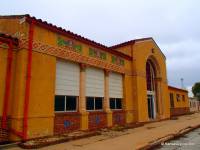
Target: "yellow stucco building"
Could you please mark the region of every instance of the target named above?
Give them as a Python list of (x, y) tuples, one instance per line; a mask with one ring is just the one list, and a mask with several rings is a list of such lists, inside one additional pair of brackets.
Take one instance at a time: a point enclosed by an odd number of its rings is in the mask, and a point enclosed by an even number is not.
[(170, 116), (175, 116), (185, 114), (189, 112), (190, 110), (189, 99), (188, 95), (188, 91), (184, 89), (180, 89), (175, 87), (169, 86), (168, 88), (169, 92), (170, 102)]
[[(18, 140), (27, 140), (27, 139), (69, 132), (76, 130), (95, 130), (101, 128), (110, 127), (117, 125), (133, 124), (137, 122), (147, 122), (157, 120), (161, 120), (170, 118), (170, 103), (166, 69), (166, 58), (156, 43), (152, 38), (136, 39), (110, 47), (105, 46), (61, 28), (31, 16), (27, 15), (15, 15), (13, 16), (0, 16), (0, 35), (0, 106), (1, 126), (0, 131), (1, 139)], [(188, 107), (186, 102), (181, 106)], [(188, 101), (186, 94), (184, 99)]]

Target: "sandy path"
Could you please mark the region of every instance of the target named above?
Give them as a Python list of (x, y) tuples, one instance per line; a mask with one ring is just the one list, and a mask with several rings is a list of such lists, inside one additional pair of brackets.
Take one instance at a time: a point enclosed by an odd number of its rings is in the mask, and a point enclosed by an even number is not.
[[(43, 150), (133, 150), (148, 143), (149, 142), (160, 137), (166, 136), (166, 135), (178, 132), (181, 129), (183, 129), (189, 126), (195, 126), (199, 124), (200, 124), (200, 113), (195, 113), (197, 114), (182, 116), (177, 120), (168, 120), (160, 122), (152, 123), (144, 125), (144, 126), (133, 129), (130, 129), (126, 131), (119, 136), (111, 137), (113, 136), (101, 135), (92, 137), (69, 142), (50, 146), (43, 148), (40, 149)], [(18, 147), (12, 147), (14, 148), (9, 148), (9, 150), (20, 150), (20, 148)]]

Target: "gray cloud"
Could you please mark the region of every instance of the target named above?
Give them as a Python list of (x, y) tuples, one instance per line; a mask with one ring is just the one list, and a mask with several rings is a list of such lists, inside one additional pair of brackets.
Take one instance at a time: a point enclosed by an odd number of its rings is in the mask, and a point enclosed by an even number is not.
[(200, 1), (196, 0), (153, 0), (149, 1), (143, 0), (88, 0), (81, 1), (77, 0), (63, 0), (55, 1), (45, 0), (41, 1), (37, 0), (20, 0), (22, 1), (12, 0), (12, 2), (4, 1), (1, 2), (1, 7), (0, 14), (20, 14), (29, 13), (32, 15), (62, 27), (109, 46), (122, 42), (136, 38), (147, 37), (152, 36), (158, 44), (167, 57), (168, 80), (171, 85), (180, 86), (180, 78), (184, 78), (185, 84), (186, 87), (190, 87), (197, 81), (199, 81), (200, 69), (199, 63), (200, 57), (199, 49), (200, 51), (200, 16), (199, 18), (200, 11), (199, 7)]

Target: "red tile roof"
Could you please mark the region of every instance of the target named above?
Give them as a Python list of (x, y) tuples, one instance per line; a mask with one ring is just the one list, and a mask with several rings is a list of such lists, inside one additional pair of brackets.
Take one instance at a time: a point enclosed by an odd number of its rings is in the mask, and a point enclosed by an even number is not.
[(148, 37), (146, 38), (136, 39), (124, 42), (110, 47), (111, 49), (115, 49), (126, 46), (131, 44), (135, 44), (135, 42), (144, 41), (148, 40), (152, 40), (159, 49), (162, 54), (165, 60), (166, 58), (166, 57), (159, 47), (155, 41), (152, 37)]
[(136, 39), (128, 41), (115, 45), (111, 46), (110, 48), (114, 49), (118, 48), (132, 44), (133, 44), (138, 41), (143, 41), (152, 39), (153, 41), (153, 38), (151, 37), (146, 38)]

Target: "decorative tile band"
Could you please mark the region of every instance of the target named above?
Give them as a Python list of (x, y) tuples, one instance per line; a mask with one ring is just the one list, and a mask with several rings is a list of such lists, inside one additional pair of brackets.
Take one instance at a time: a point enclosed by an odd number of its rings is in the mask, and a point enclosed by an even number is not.
[(72, 48), (75, 52), (82, 53), (82, 45), (77, 45), (79, 44), (74, 43), (74, 41), (68, 40), (64, 40), (63, 38), (59, 37), (57, 37), (57, 45), (61, 47), (68, 47)]
[[(121, 73), (125, 73), (125, 68), (121, 66), (118, 66), (118, 65), (106, 62), (104, 61), (106, 60), (101, 60), (97, 58), (90, 57), (81, 55), (80, 53), (75, 52), (73, 48), (71, 47), (55, 47), (45, 44), (44, 44), (40, 42), (35, 42), (34, 40), (33, 45), (33, 50), (39, 52), (47, 54), (61, 58), (73, 61), (80, 63), (84, 63), (89, 65), (101, 68), (106, 69), (117, 72)], [(28, 39), (21, 39), (20, 42), (19, 47), (20, 45), (20, 49), (27, 49), (28, 47)]]
[(107, 54), (106, 53), (96, 49), (90, 48), (89, 49), (89, 56), (99, 58), (99, 59), (106, 60), (107, 58)]
[(125, 65), (125, 63), (124, 59), (121, 58), (116, 56), (112, 55), (112, 60), (110, 61), (114, 64), (120, 65), (123, 66)]

